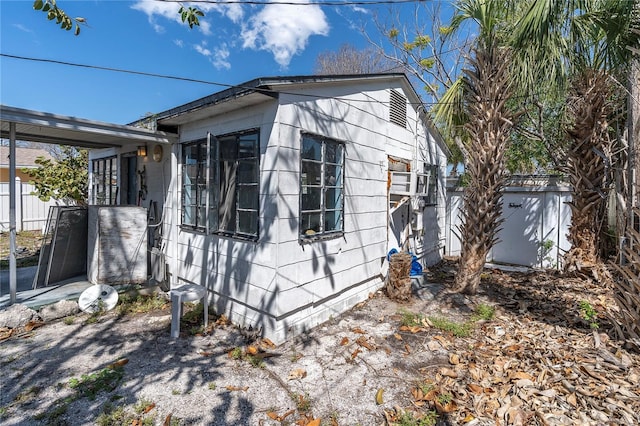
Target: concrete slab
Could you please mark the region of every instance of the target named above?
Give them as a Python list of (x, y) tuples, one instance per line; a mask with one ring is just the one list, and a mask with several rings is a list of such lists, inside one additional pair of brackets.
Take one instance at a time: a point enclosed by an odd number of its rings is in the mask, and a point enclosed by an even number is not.
[[(33, 309), (37, 309), (43, 306), (54, 303), (60, 300), (77, 300), (82, 292), (92, 284), (88, 282), (86, 276), (80, 276), (63, 281), (55, 285), (40, 288), (33, 290), (32, 285), (34, 271), (29, 280), (28, 275), (28, 271), (23, 271), (23, 274), (18, 273), (17, 277), (22, 279), (18, 281), (18, 288), (16, 301)], [(8, 273), (7, 275), (7, 292), (4, 291), (5, 281), (4, 275), (2, 278), (2, 284), (3, 290), (0, 299), (0, 309), (10, 305), (10, 296), (8, 286)], [(30, 269), (28, 268), (19, 268), (18, 271), (22, 269)]]

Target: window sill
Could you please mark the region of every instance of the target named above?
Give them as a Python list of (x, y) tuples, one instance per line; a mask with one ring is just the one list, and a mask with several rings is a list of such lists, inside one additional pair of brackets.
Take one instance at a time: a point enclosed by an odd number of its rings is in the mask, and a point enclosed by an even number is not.
[(214, 232), (207, 233), (205, 229), (186, 225), (181, 225), (180, 227), (181, 231), (186, 231), (196, 233), (203, 235), (216, 236), (214, 237), (226, 238), (238, 241), (249, 242), (257, 242), (259, 237), (255, 236), (250, 236), (239, 234), (233, 234), (221, 232), (218, 231)]
[(315, 234), (311, 236), (301, 235), (299, 237), (299, 242), (302, 244), (308, 244), (319, 241), (323, 241), (336, 239), (341, 238), (345, 235), (343, 231), (338, 232), (327, 233), (321, 234)]

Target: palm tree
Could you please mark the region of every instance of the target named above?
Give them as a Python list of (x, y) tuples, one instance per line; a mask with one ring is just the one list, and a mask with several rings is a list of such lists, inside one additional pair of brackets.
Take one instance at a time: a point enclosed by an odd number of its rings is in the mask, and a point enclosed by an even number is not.
[(607, 177), (611, 166), (614, 139), (610, 136), (613, 113), (622, 107), (622, 99), (618, 94), (620, 86), (617, 82), (630, 62), (632, 52), (625, 47), (638, 45), (638, 35), (630, 30), (639, 26), (637, 10), (632, 1), (609, 0), (531, 0), (527, 5), (522, 16), (517, 22), (512, 43), (527, 71), (520, 73), (522, 83), (531, 87), (544, 81), (559, 90), (566, 89), (566, 118), (564, 129), (567, 143), (557, 145), (558, 163), (566, 174), (572, 187), (572, 220), (568, 237), (573, 246), (565, 258), (565, 269), (579, 269), (595, 266), (599, 262), (598, 250), (601, 232), (604, 223), (608, 184)]
[(457, 3), (458, 12), (452, 20), (451, 29), (456, 31), (465, 20), (472, 20), (478, 25), (479, 33), (472, 49), (467, 68), (463, 70), (463, 76), (451, 86), (434, 109), (435, 119), (449, 129), (456, 129), (457, 134), (451, 136), (462, 141), (468, 184), (464, 189), (462, 215), (463, 223), (460, 228), (461, 244), (461, 255), (454, 285), (451, 291), (472, 294), (476, 293), (480, 283), (480, 277), (488, 252), (496, 242), (501, 223), (502, 193), (507, 178), (505, 159), (511, 129), (518, 114), (507, 105), (514, 91), (510, 73), (512, 54), (510, 49), (506, 46), (503, 32), (508, 2), (496, 0), (462, 0)]

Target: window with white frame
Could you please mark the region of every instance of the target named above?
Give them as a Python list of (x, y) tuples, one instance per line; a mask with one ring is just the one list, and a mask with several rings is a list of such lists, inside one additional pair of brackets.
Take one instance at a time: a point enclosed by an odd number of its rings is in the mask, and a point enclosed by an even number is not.
[(417, 173), (417, 180), (416, 195), (424, 197), (425, 203), (428, 205), (433, 205), (437, 204), (437, 192), (438, 170), (438, 165), (423, 164), (423, 171)]
[(344, 207), (344, 144), (338, 141), (310, 134), (302, 134), (301, 168), (300, 224), (301, 238), (310, 238), (335, 233), (341, 233), (343, 229)]
[(117, 205), (118, 183), (117, 177), (118, 173), (117, 156), (97, 159), (92, 160), (92, 204), (97, 205)]
[(208, 232), (253, 239), (258, 238), (259, 174), (259, 132), (254, 130), (215, 137), (209, 134), (207, 138), (183, 144), (182, 185), (182, 225)]

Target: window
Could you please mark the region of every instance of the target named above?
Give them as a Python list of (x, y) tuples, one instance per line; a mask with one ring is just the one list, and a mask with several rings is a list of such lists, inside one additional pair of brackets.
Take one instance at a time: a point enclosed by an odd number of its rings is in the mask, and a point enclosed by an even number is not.
[(416, 195), (423, 196), (427, 205), (432, 205), (437, 204), (437, 192), (438, 170), (438, 165), (423, 164), (423, 173), (417, 173), (417, 182)]
[(319, 235), (341, 232), (343, 228), (344, 199), (343, 195), (344, 183), (343, 169), (344, 161), (344, 145), (339, 142), (325, 138), (304, 133), (302, 137), (301, 186), (301, 210), (300, 214), (301, 226), (301, 237), (306, 238), (311, 238)]
[(391, 122), (400, 126), (406, 128), (407, 124), (407, 99), (401, 94), (395, 90), (391, 90), (390, 95), (390, 122)]
[(117, 158), (115, 156), (106, 158), (96, 159), (92, 161), (92, 203), (95, 205), (117, 205), (118, 186), (117, 177), (118, 172), (117, 163)]
[(184, 144), (183, 149), (182, 224), (196, 229), (228, 235), (256, 239), (258, 235), (259, 178), (259, 138), (258, 131), (252, 131), (221, 136), (217, 138), (211, 135), (206, 138)]

